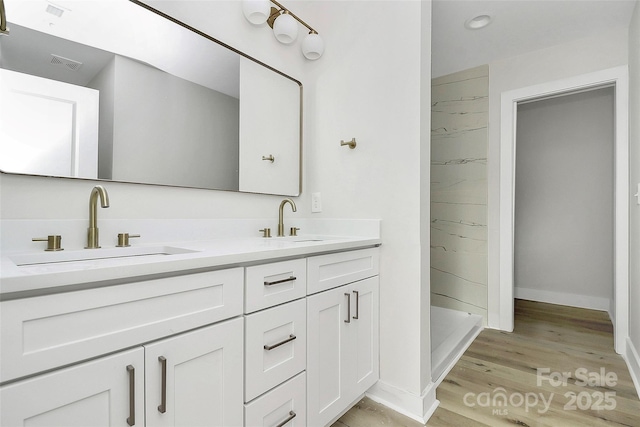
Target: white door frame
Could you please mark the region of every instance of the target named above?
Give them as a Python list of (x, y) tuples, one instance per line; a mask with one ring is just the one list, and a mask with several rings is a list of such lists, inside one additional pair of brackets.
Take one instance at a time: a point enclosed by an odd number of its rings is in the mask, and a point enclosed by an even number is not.
[(614, 301), (615, 313), (613, 321), (614, 327), (614, 344), (616, 353), (623, 353), (628, 332), (629, 312), (629, 156), (628, 118), (629, 87), (627, 65), (505, 92), (501, 95), (500, 174), (500, 270), (498, 311), (499, 315), (499, 330), (513, 331), (514, 324), (514, 251), (515, 169), (517, 103), (609, 86), (615, 87), (615, 130), (614, 167), (615, 173), (614, 184), (615, 188), (614, 199)]

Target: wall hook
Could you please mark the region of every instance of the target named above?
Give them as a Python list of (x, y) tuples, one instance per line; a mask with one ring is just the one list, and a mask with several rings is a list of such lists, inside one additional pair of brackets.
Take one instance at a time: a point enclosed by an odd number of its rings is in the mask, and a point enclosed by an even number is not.
[(346, 141), (342, 140), (341, 141), (340, 145), (343, 146), (349, 146), (350, 149), (355, 149), (356, 147), (356, 139), (352, 137), (351, 141), (344, 142)]

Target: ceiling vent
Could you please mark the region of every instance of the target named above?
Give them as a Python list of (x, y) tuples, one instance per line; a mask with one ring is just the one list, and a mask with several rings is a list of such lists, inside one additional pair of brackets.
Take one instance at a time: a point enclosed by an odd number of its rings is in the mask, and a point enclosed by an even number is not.
[(78, 71), (82, 67), (83, 63), (56, 55), (52, 53), (50, 64), (59, 67), (63, 67), (68, 70), (73, 71)]
[(62, 16), (65, 10), (64, 9), (59, 7), (52, 4), (48, 4), (46, 10), (46, 12), (51, 14), (59, 18)]

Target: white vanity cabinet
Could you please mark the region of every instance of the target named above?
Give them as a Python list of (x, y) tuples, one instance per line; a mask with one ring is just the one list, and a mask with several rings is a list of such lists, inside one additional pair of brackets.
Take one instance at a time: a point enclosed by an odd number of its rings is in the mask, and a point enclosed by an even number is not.
[[(378, 249), (363, 250), (309, 258), (308, 263), (310, 288), (319, 291), (307, 297), (308, 348), (307, 375), (307, 420), (310, 427), (326, 426), (347, 409), (379, 379), (379, 325), (378, 320), (379, 304)], [(311, 277), (316, 285), (312, 287)], [(323, 290), (324, 286), (332, 289)]]
[(234, 268), (130, 283), (99, 288), (5, 301), (0, 304), (2, 323), (1, 373), (3, 382), (26, 376), (33, 377), (6, 383), (0, 388), (1, 425), (11, 427), (20, 425), (65, 426), (103, 425), (108, 426), (167, 426), (172, 425), (243, 426), (243, 268)]
[(34, 296), (7, 297), (0, 304), (0, 426), (134, 426), (287, 427), (326, 426), (358, 399), (378, 378), (378, 248), (347, 250), (314, 256), (304, 253), (259, 264), (260, 259), (234, 263), (234, 267), (210, 271), (172, 271), (163, 276), (135, 276), (139, 279), (110, 278), (118, 282), (107, 283), (99, 271), (92, 272), (93, 280)]
[(129, 350), (0, 387), (0, 401), (2, 405), (0, 424), (7, 427), (27, 425), (49, 427), (53, 426), (84, 427), (92, 425), (113, 426), (209, 426), (214, 427), (243, 426), (242, 391), (242, 318), (237, 318)]

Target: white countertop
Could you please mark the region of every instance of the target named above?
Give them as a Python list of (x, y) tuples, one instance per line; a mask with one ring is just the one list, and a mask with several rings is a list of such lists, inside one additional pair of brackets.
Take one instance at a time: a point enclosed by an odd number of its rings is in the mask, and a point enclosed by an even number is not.
[[(303, 235), (295, 237), (278, 237), (266, 238), (258, 237), (230, 238), (179, 242), (175, 241), (142, 245), (132, 241), (132, 247), (138, 248), (145, 255), (145, 247), (153, 254), (154, 249), (171, 248), (192, 252), (182, 253), (116, 257), (68, 262), (47, 263), (47, 256), (51, 255), (53, 261), (63, 252), (39, 252), (37, 262), (21, 266), (20, 258), (33, 256), (35, 252), (4, 252), (0, 258), (0, 295), (5, 299), (49, 293), (95, 286), (101, 286), (145, 279), (151, 276), (176, 274), (216, 269), (311, 255), (370, 247), (382, 244), (380, 237), (315, 235)], [(65, 252), (64, 258), (74, 259), (75, 254), (80, 260), (93, 250), (79, 249)], [(111, 255), (120, 248), (96, 249)], [(123, 248), (126, 254), (129, 248)]]

